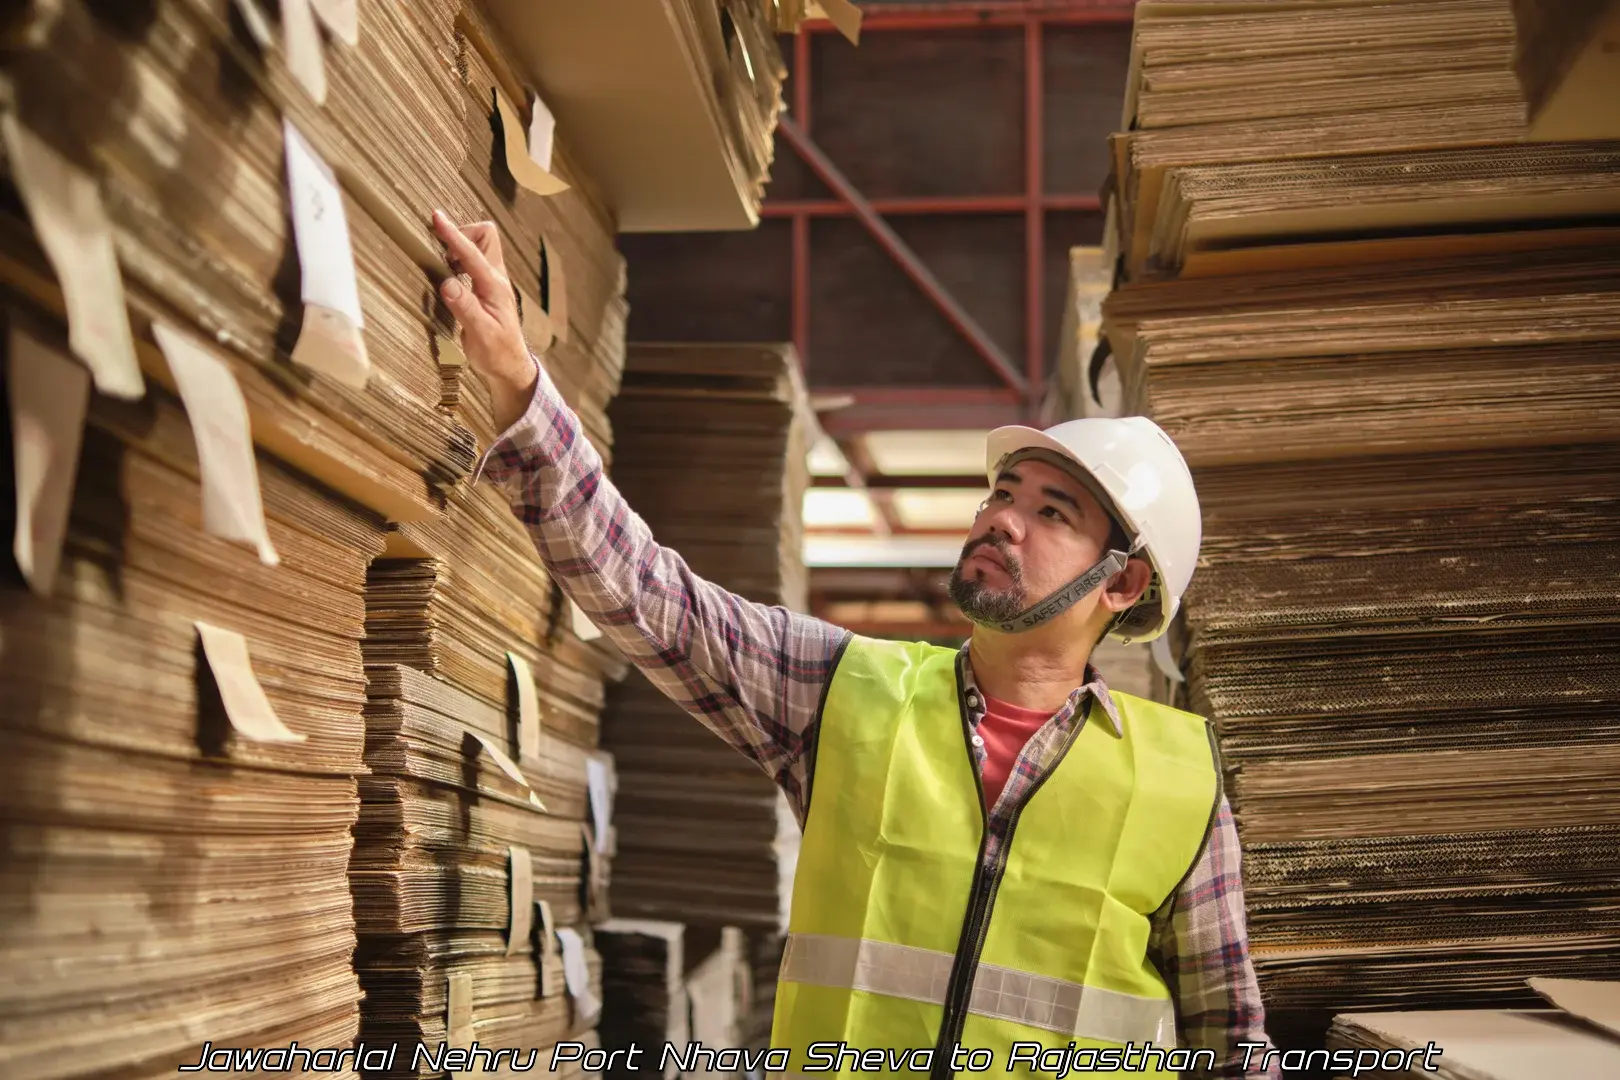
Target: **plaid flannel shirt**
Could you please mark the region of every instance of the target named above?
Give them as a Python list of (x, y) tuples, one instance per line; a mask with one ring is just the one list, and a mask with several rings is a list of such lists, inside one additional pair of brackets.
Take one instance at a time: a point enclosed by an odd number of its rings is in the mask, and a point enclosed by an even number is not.
[[(601, 459), (543, 368), (528, 410), (485, 454), (476, 474), (495, 482), (527, 529), (544, 563), (574, 602), (663, 693), (775, 779), (803, 826), (808, 805), (813, 739), (822, 694), (848, 632), (819, 619), (747, 600), (695, 575), (677, 552), (660, 545), (604, 473)], [(1282, 1077), (1275, 1065), (1263, 1069), (1264, 1050), (1245, 1051), (1239, 1044), (1266, 1044), (1264, 1014), (1247, 943), (1238, 836), (1224, 795), (1209, 844), (1181, 889), (1154, 919), (1149, 954), (1173, 993), (1181, 1047), (1215, 1049), (1219, 1065), (1207, 1078)], [(1093, 699), (1117, 730), (1120, 720), (1103, 678), (1088, 668), (1087, 681), (1024, 747), (988, 820), (993, 842), (1004, 838), (1011, 811), (1032, 787)], [(963, 665), (971, 722), (976, 727), (986, 713), (965, 645)], [(974, 746), (982, 768), (983, 747)]]

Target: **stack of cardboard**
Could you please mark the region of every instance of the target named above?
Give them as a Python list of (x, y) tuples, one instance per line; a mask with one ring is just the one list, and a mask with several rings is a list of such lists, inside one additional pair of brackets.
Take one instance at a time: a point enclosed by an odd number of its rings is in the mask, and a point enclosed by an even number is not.
[[(694, 573), (753, 601), (803, 610), (806, 603), (801, 514), (813, 420), (791, 347), (772, 345), (635, 345), (630, 350), (622, 392), (610, 412), (619, 435), (614, 481), (660, 542), (681, 554)], [(779, 927), (784, 904), (778, 818), (779, 790), (759, 768), (687, 715), (638, 672), (615, 689), (604, 717), (603, 745), (613, 752), (619, 776), (613, 909), (622, 916), (755, 928)]]
[[(255, 462), (244, 428), (227, 444), (218, 439), (230, 419), (228, 400), (177, 402), (153, 387), (138, 401), (90, 400), (82, 448), (77, 440), (91, 388), (59, 329), (12, 306), (6, 362), (14, 485), (4, 504), (18, 509), (17, 559), (29, 588), (8, 579), (0, 599), (5, 651), (0, 671), (0, 723), (9, 737), (2, 796), (10, 838), (3, 873), (7, 912), (0, 952), (7, 972), (0, 1068), (7, 1077), (164, 1076), (205, 1056), (204, 1038), (220, 1048), (349, 1047), (359, 1028), (360, 989), (351, 963), (354, 935), (347, 871), (356, 813), (366, 686), (360, 659), (366, 565), (383, 547), (382, 521), (315, 487), (261, 454)], [(216, 534), (217, 499), (233, 489), (264, 516), (259, 548)], [(189, 392), (207, 384), (190, 362), (169, 353)], [(227, 383), (229, 368), (204, 358)]]
[(678, 923), (654, 920), (615, 919), (595, 927), (594, 936), (604, 964), (603, 1007), (600, 1035), (601, 1047), (614, 1055), (607, 1074), (613, 1078), (649, 1074), (672, 1080), (681, 1073), (678, 1056), (665, 1053), (666, 1044), (682, 1051), (691, 1040), (691, 1007), (685, 988), (684, 926)]
[(1566, 1080), (1606, 1080), (1620, 1070), (1620, 982), (1532, 978), (1528, 986), (1546, 1000), (1539, 1007), (1520, 1010), (1444, 1010), (1337, 1015), (1327, 1041), (1337, 1073), (1375, 1078), (1437, 1076), (1445, 1080), (1535, 1080), (1554, 1075)]
[(1125, 412), (1154, 416), (1192, 463), (1203, 507), (1203, 554), (1176, 628), (1159, 650), (1169, 696), (1216, 721), (1244, 850), (1251, 939), (1274, 1038), (1287, 1047), (1320, 1039), (1332, 1010), (1525, 1004), (1529, 975), (1584, 977), (1615, 969), (1619, 860), (1608, 781), (1620, 759), (1620, 598), (1612, 584), (1620, 567), (1620, 408), (1609, 358), (1620, 338), (1617, 153), (1613, 144), (1520, 145), (1526, 111), (1510, 64), (1516, 47), (1508, 1), (1147, 3), (1139, 5), (1124, 134), (1118, 135), (1111, 237), (1122, 275), (1104, 306), (1104, 331), (1120, 372)]
[[(376, 778), (365, 782), (355, 869), (360, 973), (367, 990), (365, 1036), (379, 1043), (439, 1042), (457, 1010), (447, 995), (460, 978), (472, 996), (466, 1035), (486, 1047), (543, 1047), (546, 1060), (557, 1042), (593, 1040), (602, 972), (588, 925), (608, 916), (612, 760), (595, 750), (605, 680), (623, 676), (623, 660), (601, 646), (547, 573), (521, 524), (490, 484), (458, 487), (433, 520), (398, 524), (368, 578), (367, 672), (371, 682), (366, 760)], [(500, 230), (504, 267), (519, 298), (526, 336), (606, 459), (612, 453), (606, 410), (623, 368), (624, 269), (612, 243), (612, 217), (571, 163), (561, 136), (544, 177), (525, 164), (520, 107), (531, 100), (489, 22), (469, 6), (456, 17), (455, 46), (464, 114), (460, 180), (477, 195), (481, 215)], [(482, 386), (463, 366), (445, 373), (445, 397), (487, 447), (497, 435)]]
[(1529, 109), (1531, 138), (1540, 139), (1620, 139), (1620, 117), (1612, 105), (1620, 91), (1620, 3), (1615, 0), (1511, 0), (1516, 29), (1515, 69)]
[(19, 580), (1, 592), (0, 723), (15, 739), (5, 800), (16, 843), (3, 871), (12, 897), (0, 1057), (6, 1077), (163, 1076), (215, 1049), (233, 1048), (232, 1069), (286, 1065), (233, 1052), (276, 1047), (397, 1049), (385, 1065), (355, 1054), (329, 1064), (339, 1075), (443, 1075), (443, 1046), (536, 1049), (568, 1038), (590, 1043), (601, 975), (588, 924), (608, 915), (612, 761), (594, 749), (604, 681), (624, 671), (550, 582), (521, 526), (490, 487), (467, 484), (476, 456), (499, 434), (435, 290), (448, 270), (428, 222), (432, 210), (499, 225), (527, 336), (606, 457), (612, 437), (605, 416), (623, 368), (624, 265), (613, 248), (614, 217), (558, 139), (539, 145), (539, 110), (475, 8), (458, 0), (283, 5), (276, 21), (254, 0), (172, 0), (133, 7), (66, 0), (25, 6), (8, 18), (3, 144), (8, 198), (0, 216), (0, 281), (8, 314), (9, 496)]

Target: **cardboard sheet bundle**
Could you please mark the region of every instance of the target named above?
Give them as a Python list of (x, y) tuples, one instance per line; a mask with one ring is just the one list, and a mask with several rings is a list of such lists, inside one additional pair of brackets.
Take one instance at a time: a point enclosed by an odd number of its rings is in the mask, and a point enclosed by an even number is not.
[[(315, 107), (277, 59), (254, 60), (230, 21), (228, 0), (181, 0), (155, 5), (149, 25), (128, 27), (76, 0), (40, 17), (32, 46), (9, 64), (18, 124), (53, 151), (97, 173), (131, 305), (139, 315), (178, 310), (199, 323), (241, 366), (244, 386), (265, 440), (318, 422), (329, 443), (317, 472), (339, 471), (349, 485), (370, 484), (388, 508), (426, 508), (430, 491), (466, 475), (474, 459), (472, 435), (440, 408), (441, 386), (433, 339), (451, 330), (423, 264), (439, 257), (424, 218), (415, 216), (327, 112)], [(7, 154), (25, 151), (21, 175), (47, 176), (46, 153), (19, 136)], [(376, 55), (387, 47), (383, 34), (363, 37), (359, 52)], [(365, 83), (364, 98), (394, 96), (393, 83)], [(44, 189), (29, 195), (38, 219)], [(390, 4), (365, 7), (380, 19)], [(363, 83), (367, 75), (356, 62), (353, 77)], [(459, 159), (457, 146), (440, 151)]]
[[(379, 1041), (435, 1041), (455, 1027), (454, 1045), (529, 1047), (594, 1038), (602, 973), (587, 924), (606, 918), (611, 854), (611, 759), (594, 752), (605, 681), (625, 670), (548, 576), (528, 536), (500, 494), (488, 483), (454, 489), (433, 520), (399, 524), (368, 577), (368, 762), (377, 778), (364, 784), (355, 896), (361, 937), (357, 963), (368, 992), (364, 1034)], [(623, 265), (612, 244), (612, 219), (586, 184), (561, 180), (567, 161), (560, 141), (552, 170), (526, 155), (519, 110), (531, 104), (496, 35), (473, 7), (459, 13), (455, 36), (465, 151), (458, 177), (501, 233), (503, 263), (518, 295), (528, 339), (606, 459), (612, 453), (604, 409), (616, 390), (623, 361)], [(446, 403), (477, 435), (481, 450), (497, 437), (483, 388), (465, 367), (446, 367), (442, 383)], [(457, 1027), (449, 991), (463, 978), (472, 996), (471, 1019)]]
[(680, 923), (652, 920), (613, 919), (596, 927), (593, 934), (604, 964), (602, 1020), (599, 1035), (604, 1050), (636, 1052), (633, 1069), (627, 1053), (619, 1055), (608, 1076), (657, 1075), (672, 1080), (680, 1074), (680, 1062), (664, 1052), (666, 1044), (682, 1050), (691, 1040), (691, 1006), (685, 987), (684, 926)]
[(595, 928), (594, 935), (604, 959), (604, 1003), (600, 1037), (604, 1049), (634, 1052), (635, 1060), (622, 1054), (606, 1074), (621, 1078), (650, 1073), (667, 1077), (732, 1077), (742, 1072), (741, 1063), (720, 1055), (747, 1047), (747, 1025), (754, 997), (746, 936), (735, 927), (691, 927), (668, 921), (616, 919)]
[(1544, 1000), (1522, 1010), (1446, 1010), (1349, 1014), (1336, 1017), (1327, 1042), (1336, 1055), (1385, 1068), (1357, 1074), (1375, 1077), (1439, 1076), (1445, 1080), (1538, 1080), (1549, 1075), (1569, 1080), (1605, 1080), (1620, 1069), (1620, 981), (1530, 978), (1527, 986)]
[[(696, 574), (756, 602), (804, 610), (805, 598), (799, 520), (807, 474), (808, 403), (790, 347), (772, 345), (632, 345), (622, 391), (610, 412), (619, 437), (613, 480), (662, 544), (679, 553)], [(752, 928), (779, 926), (784, 899), (776, 786), (759, 768), (674, 704), (636, 672), (613, 690), (604, 718), (603, 745), (614, 754), (620, 783), (615, 822), (618, 841), (612, 895), (615, 915)]]
[(1251, 943), (1274, 1039), (1286, 1047), (1322, 1038), (1332, 1012), (1533, 1005), (1528, 977), (1592, 978), (1616, 970), (1620, 860), (1611, 778), (1620, 763), (1620, 489), (1620, 409), (1611, 356), (1620, 338), (1620, 273), (1615, 144), (1526, 144), (1509, 2), (1193, 4), (1146, 1), (1139, 6), (1125, 133), (1117, 137), (1111, 241), (1123, 271), (1102, 309), (1127, 414), (1149, 414), (1169, 432), (1194, 468), (1204, 522), (1200, 564), (1161, 660), (1180, 662), (1172, 699), (1215, 720), (1243, 844)]
[(1223, 4), (1150, 0), (1138, 6), (1124, 132), (1113, 138), (1120, 250), (1132, 275), (1225, 272), (1235, 252), (1281, 238), (1326, 240), (1466, 230), (1473, 226), (1612, 212), (1620, 195), (1603, 150), (1575, 145), (1513, 147), (1526, 133), (1526, 107), (1512, 65), (1515, 43), (1511, 0), (1351, 0), (1280, 0), (1238, 12)]
[[(216, 1048), (344, 1047), (404, 1041), (395, 1062), (367, 1074), (429, 1075), (414, 1046), (543, 1047), (569, 1037), (591, 1043), (601, 974), (587, 925), (608, 914), (612, 760), (594, 752), (603, 681), (623, 666), (560, 596), (502, 498), (465, 482), (497, 431), (435, 291), (447, 269), (428, 216), (497, 221), (528, 337), (606, 458), (611, 448), (605, 412), (623, 370), (624, 276), (612, 215), (551, 132), (476, 10), (458, 0), (315, 5), (228, 0), (167, 0), (135, 9), (69, 0), (28, 6), (14, 17), (0, 132), (9, 197), (0, 216), (0, 286), (14, 327), (8, 365), (17, 563), (25, 585), (5, 586), (0, 716), (17, 741), (7, 814), (16, 840), (3, 872), (13, 891), (0, 1069), (7, 1077), (162, 1076)], [(77, 436), (93, 382), (92, 422), (81, 453)]]
[[(499, 36), (477, 7), (468, 5), (458, 18), (458, 63), (462, 72), (463, 138), (466, 149), (459, 180), (479, 201), (478, 220), (491, 220), (500, 231), (504, 266), (520, 299), (525, 335), (532, 350), (544, 357), (548, 372), (584, 423), (592, 443), (605, 460), (611, 460), (611, 433), (604, 415), (623, 370), (626, 317), (624, 261), (615, 248), (613, 218), (599, 196), (573, 166), (561, 136), (549, 147), (551, 169), (542, 171), (534, 158), (523, 158), (523, 131), (517, 130), (530, 96)], [(496, 437), (482, 386), (463, 368), (446, 371), (446, 393), (486, 447)]]
[[(591, 1027), (595, 1019), (593, 978), (580, 983), (577, 965), (596, 963), (577, 927), (584, 922), (580, 887), (585, 858), (586, 752), (536, 729), (536, 715), (521, 716), (515, 733), (507, 713), (424, 673), (403, 666), (369, 665), (367, 763), (373, 774), (361, 782), (362, 804), (352, 876), (360, 947), (355, 960), (367, 992), (364, 1037), (373, 1044), (397, 1044), (404, 1048), (475, 1039), (483, 1046), (550, 1047)], [(469, 994), (467, 1020), (456, 1023), (459, 991)], [(435, 1075), (398, 1061), (398, 1075)]]
[[(360, 990), (351, 962), (354, 939), (348, 872), (362, 751), (364, 575), (384, 541), (381, 521), (315, 489), (262, 454), (255, 460), (244, 428), (231, 440), (229, 403), (202, 394), (227, 368), (219, 361), (170, 353), (191, 397), (183, 404), (156, 387), (129, 404), (91, 395), (90, 375), (69, 358), (64, 333), (14, 306), (8, 319), (8, 525), (26, 524), (13, 547), (27, 585), (8, 579), (0, 593), (0, 723), (9, 738), (2, 800), (10, 839), (2, 870), (7, 914), (0, 950), (7, 976), (0, 1012), (0, 1071), (9, 1077), (164, 1076), (203, 1057), (205, 1037), (217, 1047), (351, 1046), (358, 1029)], [(219, 536), (219, 501), (236, 492), (262, 509), (260, 545)], [(195, 436), (187, 417), (205, 408), (212, 424)]]

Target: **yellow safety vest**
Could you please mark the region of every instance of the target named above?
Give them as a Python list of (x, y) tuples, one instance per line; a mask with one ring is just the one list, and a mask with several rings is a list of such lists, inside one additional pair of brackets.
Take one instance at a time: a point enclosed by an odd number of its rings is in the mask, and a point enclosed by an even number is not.
[(1201, 717), (1128, 695), (1114, 694), (1125, 735), (1092, 716), (1071, 736), (1059, 764), (1031, 795), (1012, 821), (1013, 840), (993, 866), (982, 855), (986, 818), (980, 779), (972, 763), (958, 651), (920, 643), (885, 642), (856, 636), (847, 645), (827, 692), (818, 730), (811, 802), (796, 871), (787, 945), (775, 1003), (772, 1047), (791, 1052), (787, 1073), (886, 1072), (945, 1077), (973, 1071), (1063, 1074), (1108, 1066), (1107, 1054), (1133, 1053), (1123, 1064), (1138, 1075), (1174, 1075), (1177, 1022), (1169, 989), (1146, 955), (1151, 919), (1190, 872), (1207, 839), (1221, 792), (1212, 732)]

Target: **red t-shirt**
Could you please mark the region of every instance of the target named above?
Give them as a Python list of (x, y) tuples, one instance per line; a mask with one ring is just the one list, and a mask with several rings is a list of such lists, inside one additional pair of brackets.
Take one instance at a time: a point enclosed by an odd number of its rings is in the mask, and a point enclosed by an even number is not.
[(979, 726), (978, 733), (984, 740), (985, 757), (982, 774), (987, 810), (995, 805), (1017, 758), (1027, 742), (1050, 718), (1051, 713), (1016, 706), (985, 695), (986, 713)]

